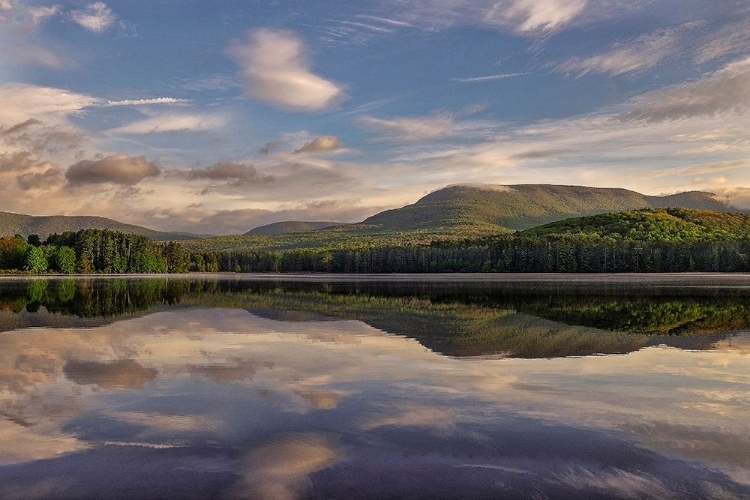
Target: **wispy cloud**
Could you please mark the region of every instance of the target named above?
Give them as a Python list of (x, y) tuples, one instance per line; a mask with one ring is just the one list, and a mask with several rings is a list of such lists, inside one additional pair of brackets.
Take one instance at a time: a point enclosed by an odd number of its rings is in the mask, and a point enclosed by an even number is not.
[(96, 2), (88, 5), (85, 9), (75, 10), (71, 11), (70, 15), (74, 22), (75, 22), (85, 29), (97, 33), (102, 33), (111, 27), (116, 20), (116, 16), (110, 8), (104, 2)]
[[(590, 11), (589, 0), (418, 0), (407, 4), (394, 2), (394, 9), (400, 12), (404, 22), (419, 26), (426, 26), (432, 29), (469, 24), (480, 25), (513, 32), (523, 35), (536, 35), (548, 33), (565, 27)], [(614, 2), (606, 2), (611, 6)]]
[(528, 75), (530, 73), (524, 72), (519, 73), (512, 73), (498, 74), (475, 77), (468, 77), (462, 78), (458, 77), (450, 79), (453, 81), (471, 83), (492, 81)]
[(750, 23), (750, 7), (746, 6), (733, 13), (734, 21), (725, 24), (717, 30), (713, 30), (707, 35), (701, 38), (694, 57), (695, 61), (700, 64), (714, 60), (730, 56), (743, 55), (750, 53), (750, 31), (746, 28)]
[(675, 55), (681, 49), (680, 42), (682, 33), (686, 30), (697, 26), (693, 24), (675, 28), (663, 29), (637, 38), (633, 40), (619, 42), (613, 45), (608, 52), (585, 58), (571, 58), (557, 66), (558, 70), (566, 74), (582, 77), (590, 73), (604, 73), (614, 76), (647, 69), (655, 66), (664, 60)]
[(343, 89), (338, 85), (311, 72), (304, 42), (291, 32), (261, 29), (249, 33), (246, 39), (234, 42), (228, 49), (228, 53), (240, 67), (244, 81), (244, 89), (247, 95), (286, 109), (296, 111), (318, 111), (328, 107), (343, 94)]
[(678, 85), (662, 90), (654, 91), (635, 98), (630, 102), (633, 109), (616, 116), (622, 122), (635, 121), (657, 122), (703, 116), (710, 117), (721, 113), (746, 111), (750, 106), (750, 58), (729, 65), (696, 81)]
[(402, 117), (390, 119), (384, 119), (368, 116), (358, 118), (357, 123), (364, 128), (381, 134), (385, 138), (402, 141), (415, 141), (445, 137), (453, 134), (455, 120), (453, 115), (448, 113), (440, 113), (426, 117)]
[(213, 130), (223, 127), (227, 122), (227, 118), (224, 114), (218, 113), (162, 113), (150, 117), (124, 126), (109, 130), (108, 133), (113, 134), (143, 134), (166, 133), (189, 132)]

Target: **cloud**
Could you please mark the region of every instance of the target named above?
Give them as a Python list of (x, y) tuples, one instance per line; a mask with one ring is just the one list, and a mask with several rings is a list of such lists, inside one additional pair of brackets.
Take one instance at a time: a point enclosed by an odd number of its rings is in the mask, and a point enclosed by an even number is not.
[(308, 496), (311, 483), (307, 477), (312, 473), (326, 468), (338, 459), (341, 454), (336, 445), (324, 436), (310, 433), (311, 434), (290, 434), (249, 452), (244, 460), (246, 468), (241, 481), (233, 488), (238, 495), (244, 497), (247, 491), (253, 491), (253, 497), (262, 498), (272, 498), (282, 500), (292, 500)]
[(574, 74), (579, 78), (590, 73), (604, 73), (614, 76), (650, 68), (676, 53), (680, 48), (681, 33), (692, 25), (686, 25), (682, 27), (659, 30), (655, 32), (630, 41), (616, 43), (608, 52), (586, 58), (572, 58), (557, 66), (558, 70), (569, 75)]
[(258, 150), (258, 153), (262, 155), (268, 155), (271, 151), (275, 149), (279, 146), (278, 142), (274, 141), (270, 141), (272, 142), (268, 142), (262, 147)]
[(33, 118), (30, 119), (12, 126), (5, 130), (0, 127), (0, 136), (2, 136), (14, 134), (34, 125), (37, 125), (42, 123), (41, 121)]
[(275, 180), (274, 175), (259, 174), (256, 168), (252, 165), (246, 165), (229, 161), (221, 161), (202, 169), (192, 169), (186, 174), (188, 179), (205, 179), (219, 181), (229, 181), (228, 184), (232, 186), (254, 185), (272, 182)]
[(143, 105), (166, 104), (170, 105), (179, 104), (188, 104), (192, 101), (184, 99), (165, 97), (161, 97), (159, 98), (140, 99), (132, 100), (107, 101), (105, 106), (139, 106)]
[(617, 119), (623, 122), (639, 121), (652, 122), (670, 121), (696, 117), (709, 117), (730, 112), (742, 112), (750, 108), (750, 58), (729, 65), (694, 82), (679, 85), (647, 93), (632, 100), (630, 104), (633, 109), (618, 115)]
[(261, 29), (249, 33), (246, 40), (233, 42), (227, 52), (240, 67), (244, 81), (244, 89), (247, 95), (292, 111), (318, 111), (328, 107), (343, 94), (342, 88), (336, 84), (312, 73), (307, 59), (305, 46), (299, 38), (290, 32)]
[(67, 58), (62, 57), (50, 49), (17, 41), (16, 43), (0, 45), (0, 60), (6, 64), (14, 66), (40, 66), (55, 69), (75, 66), (75, 62)]
[(61, 170), (58, 168), (49, 168), (41, 173), (28, 173), (20, 175), (16, 178), (20, 188), (26, 191), (34, 189), (48, 189), (60, 185), (63, 176)]
[(51, 120), (61, 120), (68, 115), (97, 104), (99, 100), (90, 96), (62, 89), (15, 83), (0, 85), (0, 102), (4, 103), (0, 109), (0, 125), (11, 126), (32, 118)]
[(83, 28), (96, 33), (101, 33), (107, 30), (114, 24), (116, 17), (110, 8), (104, 2), (96, 2), (88, 5), (85, 9), (71, 11), (71, 18)]
[(527, 32), (550, 31), (567, 24), (573, 20), (587, 5), (587, 0), (514, 0), (497, 2), (484, 13), (484, 21), (492, 25), (512, 25), (516, 31), (523, 33)]
[(699, 40), (694, 57), (696, 63), (701, 64), (717, 59), (733, 55), (747, 54), (750, 50), (750, 33), (746, 28), (750, 22), (750, 8), (737, 3), (733, 8), (725, 4), (719, 9), (726, 18), (732, 20), (715, 29), (711, 29), (709, 34)]
[(458, 78), (460, 77), (453, 78), (450, 80), (459, 82), (470, 83), (492, 81), (510, 78), (520, 76), (528, 75), (530, 73), (508, 73), (504, 74), (498, 74), (476, 77)]
[(455, 132), (454, 116), (445, 112), (427, 117), (406, 117), (391, 119), (383, 119), (367, 116), (358, 117), (357, 123), (366, 129), (381, 133), (387, 138), (395, 140), (414, 141), (439, 138), (449, 136)]
[(296, 153), (308, 153), (338, 150), (341, 146), (337, 137), (329, 135), (325, 136), (320, 136), (302, 146), (294, 151)]
[(65, 364), (63, 371), (68, 379), (80, 385), (97, 385), (103, 388), (112, 389), (141, 389), (145, 384), (154, 380), (157, 375), (157, 370), (152, 368), (145, 368), (133, 359), (108, 362), (80, 361), (70, 361)]
[(149, 177), (159, 176), (161, 170), (157, 163), (146, 161), (145, 156), (135, 157), (122, 154), (118, 154), (95, 160), (84, 160), (70, 166), (66, 173), (66, 177), (69, 183), (75, 186), (79, 185), (107, 183), (125, 185), (133, 185)]
[(29, 8), (24, 12), (24, 17), (29, 24), (36, 26), (42, 23), (48, 19), (60, 13), (61, 7), (57, 5), (53, 6), (42, 6)]
[(0, 172), (25, 172), (36, 168), (41, 164), (49, 165), (45, 162), (40, 162), (30, 151), (16, 151), (18, 152), (0, 154)]
[(87, 139), (83, 132), (72, 128), (66, 128), (60, 125), (31, 127), (44, 123), (35, 119), (30, 119), (25, 122), (12, 127), (4, 132), (0, 132), (0, 137), (5, 145), (28, 149), (37, 154), (48, 153), (54, 154), (64, 150), (71, 150), (79, 147)]
[[(440, 29), (460, 25), (480, 25), (513, 32), (523, 35), (532, 35), (545, 34), (563, 28), (580, 18), (601, 17), (600, 9), (592, 9), (587, 0), (420, 0), (412, 2), (392, 2), (393, 7), (405, 21), (417, 26), (426, 26), (432, 29)], [(616, 14), (616, 2), (606, 2), (607, 10), (606, 17)]]
[(196, 113), (166, 113), (157, 115), (124, 126), (109, 130), (110, 133), (129, 134), (144, 134), (215, 130), (225, 125), (227, 120), (225, 115), (217, 113), (208, 113), (204, 114)]

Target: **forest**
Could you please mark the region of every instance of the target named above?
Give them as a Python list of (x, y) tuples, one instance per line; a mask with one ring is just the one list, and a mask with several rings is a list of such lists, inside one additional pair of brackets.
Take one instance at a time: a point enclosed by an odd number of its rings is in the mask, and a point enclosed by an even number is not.
[(18, 235), (0, 238), (0, 270), (7, 272), (86, 274), (216, 272), (391, 273), (520, 272), (596, 273), (601, 272), (745, 272), (750, 270), (750, 215), (683, 209), (644, 209), (571, 219), (517, 232), (481, 237), (428, 238), (421, 232), (364, 237), (337, 237), (327, 240), (318, 234), (313, 244), (306, 243), (306, 233), (300, 233), (298, 246), (294, 245), (294, 235), (283, 235), (284, 246), (264, 245), (253, 247), (246, 242), (260, 241), (248, 236), (244, 246), (211, 249), (204, 243), (196, 245), (154, 242), (146, 237), (109, 230), (86, 230), (51, 235), (44, 241), (33, 235), (25, 239)]
[(124, 273), (178, 273), (188, 271), (186, 254), (178, 242), (157, 243), (144, 236), (109, 230), (87, 229), (81, 231), (50, 235), (44, 242), (34, 234), (25, 239), (20, 235), (0, 237), (0, 271), (9, 272), (80, 274), (101, 273), (105, 274)]

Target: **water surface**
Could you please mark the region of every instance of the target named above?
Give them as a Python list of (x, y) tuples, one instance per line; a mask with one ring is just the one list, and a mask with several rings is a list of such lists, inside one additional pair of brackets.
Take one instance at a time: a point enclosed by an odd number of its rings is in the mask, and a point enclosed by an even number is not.
[(745, 498), (750, 497), (750, 278), (745, 276), (559, 277), (528, 275), (519, 277), (315, 277), (183, 277), (128, 279), (2, 279), (0, 288), (0, 498)]

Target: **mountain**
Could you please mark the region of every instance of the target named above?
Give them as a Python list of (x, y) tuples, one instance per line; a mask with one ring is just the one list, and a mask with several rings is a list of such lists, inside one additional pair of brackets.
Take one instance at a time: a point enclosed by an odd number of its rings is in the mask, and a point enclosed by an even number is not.
[(103, 217), (87, 216), (34, 216), (4, 212), (0, 212), (0, 236), (9, 236), (20, 234), (25, 237), (32, 234), (37, 234), (43, 239), (54, 233), (62, 233), (66, 231), (77, 231), (85, 229), (107, 229), (125, 233), (142, 235), (157, 241), (162, 241), (196, 239), (200, 236), (190, 234), (162, 232), (135, 225), (123, 223)]
[(412, 205), (379, 213), (363, 221), (362, 225), (372, 225), (399, 231), (460, 229), (481, 233), (501, 232), (511, 230), (522, 230), (564, 219), (610, 212), (618, 212), (643, 208), (680, 207), (719, 211), (738, 211), (729, 205), (720, 201), (711, 193), (697, 191), (665, 196), (650, 196), (624, 189), (535, 184), (501, 186), (487, 185), (462, 185), (450, 186), (428, 194)]
[(314, 222), (292, 221), (286, 221), (284, 222), (279, 222), (257, 227), (244, 234), (249, 235), (274, 235), (312, 231), (333, 226), (341, 225), (341, 223), (335, 222)]

